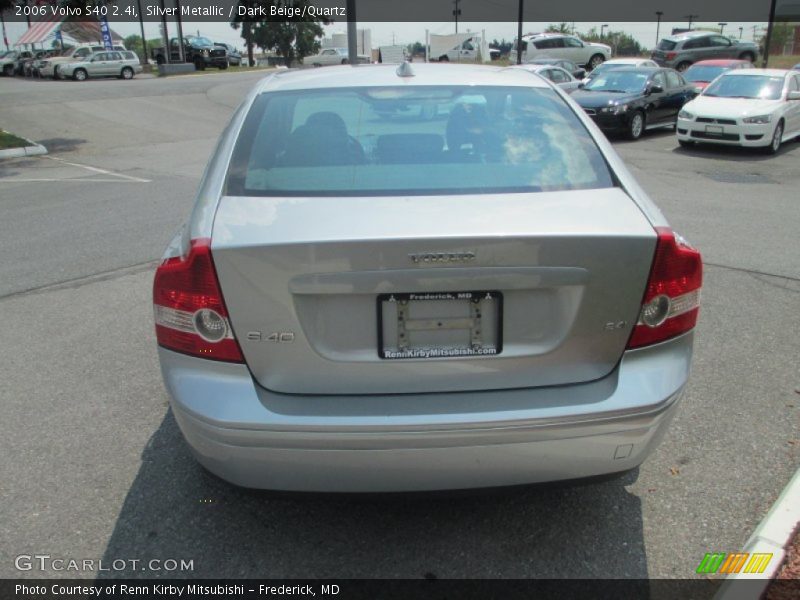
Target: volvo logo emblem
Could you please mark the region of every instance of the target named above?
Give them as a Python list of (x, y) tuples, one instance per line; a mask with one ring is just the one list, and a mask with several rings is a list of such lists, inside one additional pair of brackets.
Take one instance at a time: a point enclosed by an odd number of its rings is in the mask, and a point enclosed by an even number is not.
[(431, 252), (411, 253), (407, 256), (416, 264), (423, 264), (469, 262), (475, 260), (476, 256), (475, 252), (469, 251), (464, 252)]

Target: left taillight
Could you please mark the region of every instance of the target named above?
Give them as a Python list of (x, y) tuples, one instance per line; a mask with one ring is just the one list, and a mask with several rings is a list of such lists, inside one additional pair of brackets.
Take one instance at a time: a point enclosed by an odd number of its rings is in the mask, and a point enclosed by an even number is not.
[(656, 249), (638, 320), (628, 344), (629, 349), (655, 344), (687, 332), (694, 328), (698, 318), (702, 280), (702, 260), (700, 252), (667, 227), (657, 227), (656, 231), (658, 235)]
[(156, 334), (158, 343), (165, 348), (203, 358), (240, 363), (244, 361), (240, 348), (232, 330), (212, 259), (209, 239), (194, 239), (191, 244), (188, 256), (165, 259), (157, 268), (154, 281), (153, 296)]

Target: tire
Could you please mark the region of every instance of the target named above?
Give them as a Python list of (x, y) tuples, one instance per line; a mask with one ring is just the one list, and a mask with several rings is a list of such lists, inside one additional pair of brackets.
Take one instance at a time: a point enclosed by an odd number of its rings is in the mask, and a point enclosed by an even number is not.
[(219, 65), (219, 70), (226, 70), (228, 68), (228, 64), (227, 63)]
[(683, 61), (679, 63), (676, 65), (675, 70), (679, 72), (683, 72), (684, 71), (690, 67), (692, 63), (689, 61)]
[(688, 140), (680, 140), (679, 138), (678, 142), (681, 147), (686, 148), (690, 148), (694, 147), (695, 143), (694, 141)]
[(446, 55), (444, 55), (439, 57), (439, 62), (449, 62), (449, 57)]
[(344, 65), (348, 64), (348, 60), (347, 59), (343, 59), (341, 62), (342, 65)]
[(3, 67), (3, 75), (8, 77), (13, 76), (13, 73), (14, 69), (13, 65), (7, 65)]
[(773, 155), (777, 153), (781, 145), (781, 139), (783, 135), (784, 129), (784, 121), (780, 120), (775, 129), (773, 133), (772, 138), (770, 144), (762, 148), (763, 152), (768, 155)]
[(740, 60), (746, 60), (752, 63), (756, 62), (755, 61), (755, 55), (751, 52), (743, 52), (739, 57)]
[(635, 141), (640, 139), (645, 129), (645, 114), (640, 110), (636, 110), (632, 116), (628, 125), (627, 134), (628, 139)]
[(133, 68), (132, 70), (130, 67), (124, 67), (121, 71), (120, 77), (123, 79), (128, 80), (132, 79), (134, 76)]
[(163, 55), (157, 55), (156, 60), (157, 65), (160, 66), (165, 64), (167, 62), (166, 61)]
[(88, 78), (88, 74), (85, 69), (79, 68), (81, 69), (76, 69), (73, 74), (73, 79), (76, 81), (84, 81)]
[(195, 68), (197, 71), (201, 71), (205, 70), (205, 62), (200, 58), (196, 58), (194, 61)]
[(322, 65), (319, 63), (313, 63), (313, 67), (318, 68), (320, 68)]
[(605, 60), (604, 56), (600, 54), (596, 54), (592, 56), (587, 64), (590, 70), (594, 70), (598, 66), (604, 62)]

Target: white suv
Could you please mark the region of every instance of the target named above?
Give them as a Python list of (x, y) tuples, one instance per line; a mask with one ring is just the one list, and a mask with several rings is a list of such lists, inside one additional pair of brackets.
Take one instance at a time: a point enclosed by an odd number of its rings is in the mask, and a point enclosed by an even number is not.
[[(40, 64), (40, 76), (58, 79), (62, 77), (59, 71), (60, 66), (68, 63), (80, 61), (85, 59), (95, 52), (101, 52), (105, 50), (104, 45), (92, 44), (81, 44), (69, 50), (62, 56), (54, 56), (43, 60)], [(126, 51), (125, 45), (117, 43), (113, 45), (113, 50), (118, 51)]]
[[(612, 49), (608, 45), (582, 41), (576, 37), (571, 35), (556, 33), (539, 33), (522, 36), (522, 63), (529, 62), (540, 57), (567, 59), (590, 70), (612, 57)], [(511, 61), (516, 63), (516, 48), (511, 53)]]

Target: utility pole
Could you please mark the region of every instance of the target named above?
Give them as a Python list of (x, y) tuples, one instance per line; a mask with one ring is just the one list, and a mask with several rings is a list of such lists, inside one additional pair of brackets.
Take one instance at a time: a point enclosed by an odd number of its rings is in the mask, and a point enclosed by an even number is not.
[(696, 14), (690, 14), (683, 17), (687, 19), (688, 19), (688, 28), (690, 32), (692, 29), (692, 24), (694, 19), (700, 16)]
[(771, 0), (769, 18), (764, 48), (762, 67), (766, 69), (768, 62), (772, 35), (776, 8), (776, 0)]
[(357, 36), (356, 5), (355, 0), (346, 0), (347, 22), (348, 46), (348, 59), (351, 66), (358, 65)]
[[(149, 65), (148, 59), (148, 55), (147, 44), (145, 37), (145, 32), (143, 22), (143, 16), (141, 4), (141, 0), (137, 0), (138, 14), (140, 23), (140, 27), (144, 54), (143, 59), (143, 64)], [(62, 40), (62, 51), (63, 49), (63, 38)]]
[(517, 50), (517, 64), (522, 64), (522, 45), (523, 43), (522, 38), (523, 24), (524, 0), (518, 0), (518, 27)]
[(453, 3), (455, 7), (452, 13), (454, 15), (455, 21), (455, 33), (458, 34), (458, 19), (461, 13), (461, 11), (458, 6), (461, 0), (453, 0)]
[(661, 18), (664, 14), (663, 11), (656, 11), (655, 13), (657, 16), (657, 25), (656, 38), (655, 45), (657, 46), (659, 42), (660, 32), (660, 24)]

